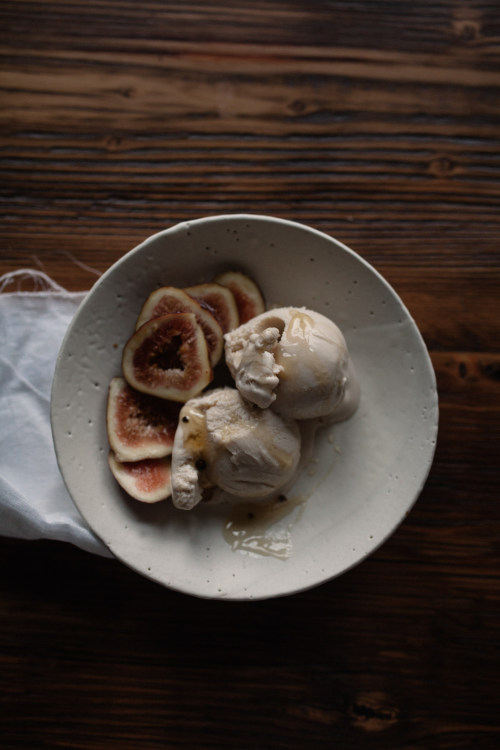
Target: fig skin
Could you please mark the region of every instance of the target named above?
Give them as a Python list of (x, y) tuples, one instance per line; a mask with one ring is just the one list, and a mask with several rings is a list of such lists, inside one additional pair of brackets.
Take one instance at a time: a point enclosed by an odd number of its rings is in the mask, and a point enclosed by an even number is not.
[(179, 403), (167, 401), (140, 392), (133, 388), (121, 377), (114, 377), (109, 384), (106, 421), (109, 444), (119, 462), (139, 461), (148, 458), (160, 458), (171, 454), (181, 406)]
[(229, 271), (219, 275), (215, 278), (215, 282), (229, 288), (234, 296), (239, 315), (239, 326), (247, 322), (252, 318), (264, 312), (265, 310), (265, 302), (262, 294), (256, 283), (246, 275), (241, 272), (235, 271)]
[(136, 500), (145, 503), (155, 503), (167, 499), (171, 494), (171, 461), (170, 456), (161, 458), (149, 459), (133, 462), (120, 462), (111, 450), (108, 455), (108, 463), (113, 476), (125, 492)]
[(215, 282), (208, 282), (184, 288), (184, 291), (194, 298), (201, 306), (209, 311), (214, 316), (221, 326), (223, 333), (226, 333), (239, 326), (239, 313), (233, 293), (229, 288)]
[(223, 332), (221, 326), (210, 311), (201, 306), (199, 302), (182, 289), (171, 286), (165, 286), (156, 290), (149, 295), (141, 310), (136, 323), (136, 331), (150, 319), (172, 313), (193, 313), (206, 338), (212, 368), (218, 363), (223, 353)]
[(193, 313), (172, 313), (146, 321), (128, 340), (123, 350), (122, 363), (123, 375), (130, 386), (143, 393), (177, 402), (184, 402), (197, 395), (210, 383), (213, 377), (205, 336)]

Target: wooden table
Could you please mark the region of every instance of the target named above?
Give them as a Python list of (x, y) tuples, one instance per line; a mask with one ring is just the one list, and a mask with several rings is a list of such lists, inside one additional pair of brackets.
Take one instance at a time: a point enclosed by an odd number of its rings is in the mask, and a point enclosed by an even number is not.
[(499, 476), (500, 106), (500, 11), (497, 0), (445, 0), (402, 2), (275, 0), (197, 2), (101, 0), (4, 0), (1, 6), (1, 273), (20, 268), (40, 268), (69, 290), (88, 289), (96, 277), (146, 236), (181, 220), (232, 212), (264, 213), (303, 222), (337, 237), (375, 266), (397, 290), (419, 325), (430, 351), (438, 379), (441, 417), (436, 459), (422, 495), (406, 521), (374, 555), (344, 576), (298, 596), (252, 603), (199, 601), (149, 582), (116, 561), (96, 557), (59, 542), (1, 540), (0, 747), (144, 750), (155, 748), (287, 749), (291, 748), (478, 749), (499, 747)]

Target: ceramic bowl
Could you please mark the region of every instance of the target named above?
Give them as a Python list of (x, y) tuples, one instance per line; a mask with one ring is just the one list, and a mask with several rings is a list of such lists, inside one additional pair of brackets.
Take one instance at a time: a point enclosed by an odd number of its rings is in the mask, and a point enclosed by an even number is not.
[[(438, 405), (434, 372), (421, 334), (398, 295), (378, 272), (353, 251), (330, 236), (298, 223), (259, 215), (224, 215), (189, 221), (154, 234), (118, 261), (98, 280), (79, 309), (66, 334), (57, 361), (52, 391), (51, 420), (57, 459), (67, 488), (83, 517), (116, 557), (144, 576), (174, 590), (199, 597), (249, 600), (292, 594), (334, 578), (361, 562), (390, 536), (407, 515), (423, 487), (433, 459), (438, 425)], [(120, 488), (108, 469), (108, 444), (105, 419), (108, 384), (113, 376), (121, 374), (121, 349), (133, 331), (138, 312), (149, 293), (159, 285), (187, 286), (210, 280), (224, 270), (240, 270), (252, 277), (262, 289), (268, 306), (305, 306), (331, 317), (343, 331), (359, 377), (361, 392), (360, 407), (351, 419), (319, 433), (314, 452), (289, 495), (291, 512), (245, 534), (243, 545), (227, 531), (237, 523), (229, 507), (204, 505), (190, 512), (173, 509), (170, 500), (147, 506), (131, 499)]]

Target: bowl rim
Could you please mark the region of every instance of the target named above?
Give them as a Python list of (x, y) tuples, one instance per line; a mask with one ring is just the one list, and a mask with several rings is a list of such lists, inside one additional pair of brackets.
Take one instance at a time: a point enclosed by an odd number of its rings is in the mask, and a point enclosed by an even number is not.
[(229, 213), (225, 214), (208, 215), (175, 223), (148, 236), (116, 260), (95, 282), (79, 306), (65, 333), (57, 356), (51, 388), (50, 403), (50, 421), (54, 447), (60, 472), (72, 501), (86, 522), (90, 525), (68, 485), (61, 458), (55, 424), (56, 420), (56, 398), (61, 365), (66, 347), (76, 323), (88, 305), (92, 304), (94, 293), (113, 276), (118, 266), (124, 264), (137, 254), (141, 253), (151, 244), (164, 237), (207, 224), (239, 221), (247, 223), (253, 221), (275, 225), (281, 225), (315, 235), (323, 241), (328, 241), (360, 263), (372, 275), (398, 300), (402, 310), (410, 323), (424, 353), (433, 391), (435, 420), (433, 424), (433, 439), (425, 465), (420, 473), (420, 482), (411, 502), (407, 504), (399, 517), (395, 519), (387, 533), (378, 538), (366, 553), (346, 565), (340, 570), (317, 580), (276, 593), (249, 596), (244, 594), (220, 597), (208, 594), (188, 590), (172, 583), (166, 583), (153, 575), (149, 575), (124, 558), (109, 545), (101, 534), (92, 527), (92, 531), (121, 562), (145, 577), (179, 593), (204, 599), (223, 599), (229, 601), (253, 601), (294, 595), (331, 581), (359, 565), (370, 556), (392, 536), (407, 516), (417, 501), (427, 480), (432, 467), (435, 455), (439, 425), (439, 401), (435, 371), (424, 338), (410, 312), (393, 287), (372, 264), (351, 248), (325, 232), (298, 221), (259, 213)]

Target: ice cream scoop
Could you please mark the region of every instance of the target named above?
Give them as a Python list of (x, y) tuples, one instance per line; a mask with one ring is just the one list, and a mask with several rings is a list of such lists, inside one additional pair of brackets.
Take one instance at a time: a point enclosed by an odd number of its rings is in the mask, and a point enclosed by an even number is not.
[(214, 490), (223, 494), (224, 499), (234, 500), (266, 500), (276, 495), (293, 480), (299, 464), (300, 454), (300, 433), (296, 422), (285, 418), (270, 410), (263, 410), (243, 399), (237, 389), (226, 387), (215, 389), (189, 401), (182, 407), (174, 441), (172, 456), (172, 502), (176, 508), (190, 509), (211, 495)]
[(340, 421), (349, 418), (357, 408), (360, 394), (359, 387), (345, 339), (339, 328), (326, 316), (306, 308), (284, 307), (267, 311), (225, 335), (225, 358), (237, 388), (245, 400), (265, 409), (271, 406), (273, 410), (286, 417), (299, 420), (323, 417), (327, 417), (333, 421)]

